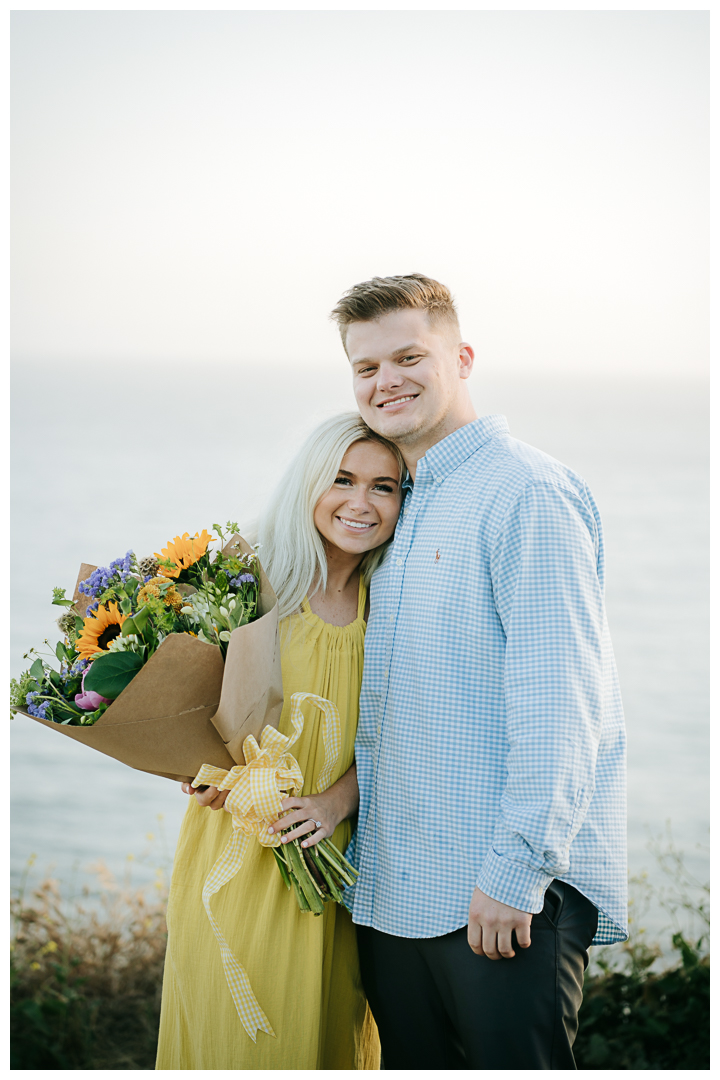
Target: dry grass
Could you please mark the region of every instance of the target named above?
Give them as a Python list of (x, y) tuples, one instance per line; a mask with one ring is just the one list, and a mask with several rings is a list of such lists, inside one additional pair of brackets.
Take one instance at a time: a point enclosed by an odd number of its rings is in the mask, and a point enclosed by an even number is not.
[(16, 1069), (154, 1069), (164, 955), (166, 944), (165, 910), (167, 894), (163, 871), (159, 871), (155, 897), (148, 898), (147, 890), (122, 887), (102, 865), (95, 870), (100, 894), (86, 886), (81, 897), (71, 902), (63, 901), (57, 882), (48, 878), (26, 900), (23, 888), (12, 901), (11, 984), (11, 1068)]
[[(23, 886), (12, 902), (11, 1069), (154, 1069), (166, 937), (165, 910), (167, 895), (165, 872), (159, 869), (155, 891), (122, 886), (101, 866), (95, 870), (98, 889), (85, 888), (80, 899), (65, 901), (55, 880), (45, 880), (26, 900)], [(664, 889), (651, 888), (645, 879), (633, 880), (636, 904), (631, 940), (620, 948), (598, 950), (586, 983), (576, 1053), (579, 1069), (707, 1069), (709, 1020), (709, 887), (691, 878), (669, 834), (654, 852), (671, 885)], [(672, 921), (672, 951), (662, 959), (658, 945), (646, 943), (637, 919), (651, 902), (659, 905)]]

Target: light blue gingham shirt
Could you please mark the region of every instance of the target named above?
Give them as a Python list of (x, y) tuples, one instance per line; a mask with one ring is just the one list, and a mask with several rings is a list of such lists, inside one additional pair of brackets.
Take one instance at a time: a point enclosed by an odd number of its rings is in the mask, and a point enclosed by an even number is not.
[(408, 487), (392, 547), (372, 580), (356, 753), (360, 799), (358, 826), (348, 853), (360, 870), (360, 881), (347, 897), (354, 921), (393, 935), (416, 938), (440, 936), (466, 925), (473, 887), (506, 904), (534, 914), (542, 909), (545, 890), (554, 877), (569, 883), (592, 901), (600, 913), (595, 945), (627, 937), (625, 729), (617, 676), (604, 610), (604, 561), (601, 523), (590, 491), (580, 477), (547, 455), (511, 437), (504, 416), (485, 416), (463, 427), (433, 446), (419, 462), (414, 483)]

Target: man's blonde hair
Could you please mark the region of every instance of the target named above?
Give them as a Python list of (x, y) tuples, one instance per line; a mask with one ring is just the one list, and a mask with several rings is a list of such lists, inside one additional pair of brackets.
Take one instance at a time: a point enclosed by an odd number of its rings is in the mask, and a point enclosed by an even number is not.
[(347, 291), (329, 315), (338, 325), (344, 347), (348, 328), (352, 323), (373, 321), (391, 312), (406, 309), (425, 310), (431, 325), (443, 322), (447, 323), (460, 334), (458, 317), (453, 298), (448, 288), (437, 281), (420, 273), (386, 277), (376, 277), (356, 285)]

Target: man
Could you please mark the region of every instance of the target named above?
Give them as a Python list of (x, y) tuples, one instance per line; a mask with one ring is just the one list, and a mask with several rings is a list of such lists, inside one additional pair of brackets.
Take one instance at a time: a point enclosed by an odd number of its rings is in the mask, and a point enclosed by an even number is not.
[(358, 409), (370, 427), (399, 445), (411, 476), (393, 545), (373, 579), (356, 754), (361, 803), (353, 855), (361, 875), (352, 900), (364, 985), (379, 1029), (386, 1068), (574, 1069), (573, 1049), (588, 945), (620, 941), (627, 937), (624, 720), (603, 601), (604, 560), (601, 525), (592, 496), (581, 478), (542, 452), (511, 438), (503, 416), (476, 416), (467, 388), (474, 352), (462, 339), (452, 298), (446, 287), (420, 274), (364, 281), (347, 292), (333, 311), (351, 365)]

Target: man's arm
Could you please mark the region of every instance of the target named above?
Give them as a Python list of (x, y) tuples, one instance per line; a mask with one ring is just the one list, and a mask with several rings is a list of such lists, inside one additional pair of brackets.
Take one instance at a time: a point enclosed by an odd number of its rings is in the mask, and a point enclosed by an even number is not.
[(486, 934), (496, 955), (510, 956), (509, 936), (514, 928), (519, 944), (526, 944), (531, 913), (541, 911), (547, 884), (568, 871), (570, 844), (582, 823), (594, 791), (594, 776), (603, 706), (603, 660), (604, 600), (598, 569), (599, 526), (589, 502), (550, 483), (537, 483), (526, 488), (507, 515), (493, 548), (491, 566), (495, 603), (506, 635), (504, 680), (507, 716), (507, 779), (493, 842), (481, 869), (471, 907), (469, 923), (481, 948)]

